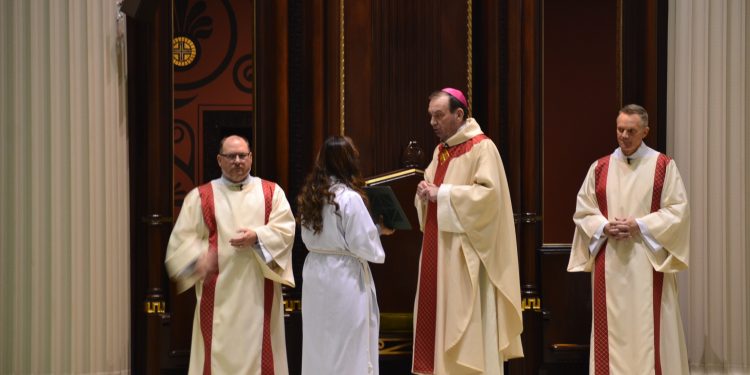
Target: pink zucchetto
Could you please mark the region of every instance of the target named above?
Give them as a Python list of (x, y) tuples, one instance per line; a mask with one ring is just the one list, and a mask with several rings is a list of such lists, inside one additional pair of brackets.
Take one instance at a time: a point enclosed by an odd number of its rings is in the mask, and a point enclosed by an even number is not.
[(464, 95), (460, 90), (452, 88), (443, 88), (441, 91), (446, 93), (450, 95), (456, 99), (460, 102), (466, 107), (468, 108), (468, 104)]

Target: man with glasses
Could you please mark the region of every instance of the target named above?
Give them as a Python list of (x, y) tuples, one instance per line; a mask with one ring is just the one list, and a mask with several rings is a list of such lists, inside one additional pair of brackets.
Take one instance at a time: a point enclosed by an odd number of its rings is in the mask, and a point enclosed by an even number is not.
[(221, 177), (194, 189), (187, 195), (169, 241), (165, 263), (170, 277), (176, 281), (179, 293), (195, 285), (197, 301), (194, 320), (189, 374), (288, 374), (287, 366), (282, 303), (281, 284), (295, 286), (292, 273), (291, 254), (295, 231), (295, 220), (283, 191), (277, 184), (249, 175), (253, 157), (247, 139), (236, 135), (222, 139), (217, 160), (222, 172)]

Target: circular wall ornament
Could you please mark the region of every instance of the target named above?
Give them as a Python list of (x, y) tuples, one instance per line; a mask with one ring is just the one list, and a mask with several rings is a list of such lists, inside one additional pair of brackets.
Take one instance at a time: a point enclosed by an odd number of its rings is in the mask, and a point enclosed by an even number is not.
[(193, 41), (187, 37), (183, 36), (179, 36), (174, 38), (172, 44), (173, 54), (173, 65), (180, 67), (187, 67), (195, 61), (197, 54), (197, 50)]

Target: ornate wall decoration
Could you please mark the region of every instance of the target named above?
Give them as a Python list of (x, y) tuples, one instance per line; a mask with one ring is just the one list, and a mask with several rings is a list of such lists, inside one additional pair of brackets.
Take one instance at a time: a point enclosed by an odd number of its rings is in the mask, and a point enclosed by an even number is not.
[(188, 68), (197, 60), (198, 52), (196, 44), (189, 38), (185, 36), (176, 36), (173, 40), (172, 44), (173, 56), (173, 64), (175, 69)]
[[(174, 137), (173, 168), (174, 216), (178, 214), (185, 195), (197, 185), (218, 177), (214, 157), (219, 140), (228, 133), (238, 133), (253, 141), (253, 115), (231, 116), (235, 112), (252, 113), (254, 102), (254, 5), (252, 1), (242, 0), (174, 0), (172, 54), (174, 76), (173, 93), (173, 133)], [(216, 112), (228, 111), (226, 117), (220, 114), (207, 117), (203, 116), (204, 111)]]

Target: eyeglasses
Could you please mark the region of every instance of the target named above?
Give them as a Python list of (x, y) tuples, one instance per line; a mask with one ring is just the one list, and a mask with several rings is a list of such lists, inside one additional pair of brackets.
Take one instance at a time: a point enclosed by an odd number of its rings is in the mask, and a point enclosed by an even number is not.
[(238, 157), (240, 161), (244, 161), (248, 158), (250, 154), (248, 153), (238, 153), (226, 154), (220, 153), (221, 156), (230, 161), (235, 161)]

